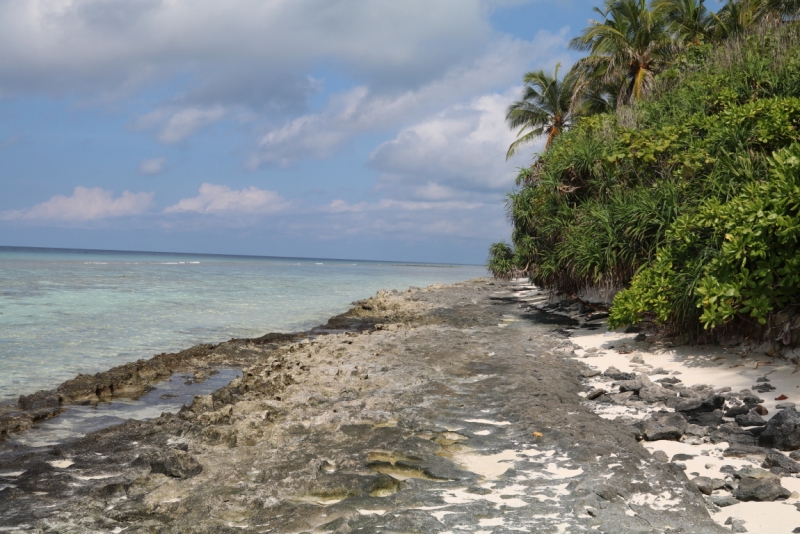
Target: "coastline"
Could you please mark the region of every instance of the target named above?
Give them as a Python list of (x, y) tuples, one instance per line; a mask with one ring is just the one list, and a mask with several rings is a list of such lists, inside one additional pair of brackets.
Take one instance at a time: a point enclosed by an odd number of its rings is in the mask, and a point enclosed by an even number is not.
[[(264, 352), (274, 350), (289, 343), (332, 333), (357, 332), (373, 328), (378, 320), (389, 321), (395, 318), (388, 309), (383, 316), (377, 317), (372, 314), (364, 314), (358, 300), (353, 307), (341, 314), (329, 318), (327, 322), (307, 330), (284, 333), (270, 333), (254, 338), (235, 338), (219, 343), (201, 343), (177, 352), (156, 354), (150, 358), (122, 364), (94, 374), (80, 374), (54, 388), (21, 395), (16, 403), (0, 403), (0, 443), (43, 422), (60, 416), (72, 406), (94, 406), (123, 399), (136, 400), (177, 374), (188, 374), (193, 382), (200, 382), (215, 374), (218, 368), (242, 369), (263, 356)], [(391, 290), (378, 292), (388, 294), (398, 292)]]
[[(362, 302), (329, 325), (361, 325), (365, 328), (249, 349), (254, 356), (241, 377), (212, 394), (199, 396), (176, 415), (166, 413), (151, 421), (129, 421), (50, 448), (0, 456), (0, 524), (25, 532), (171, 530), (189, 532), (237, 532), (247, 530), (271, 532), (411, 530), (446, 533), (549, 528), (555, 531), (638, 531), (647, 523), (657, 532), (672, 527), (700, 533), (726, 532), (710, 519), (705, 502), (683, 472), (657, 460), (638, 443), (630, 424), (600, 419), (581, 398), (584, 363), (572, 358), (573, 345), (548, 318), (522, 309), (513, 285), (484, 279), (402, 292), (383, 292)], [(654, 499), (666, 492), (672, 497), (667, 505)]]
[[(702, 489), (712, 517), (718, 524), (732, 528), (734, 532), (755, 532), (767, 534), (785, 534), (797, 531), (800, 524), (800, 465), (794, 461), (800, 458), (789, 450), (777, 450), (759, 438), (769, 421), (784, 410), (792, 410), (800, 398), (800, 373), (791, 353), (777, 357), (769, 344), (758, 347), (739, 344), (725, 346), (680, 344), (640, 332), (610, 331), (604, 321), (588, 320), (569, 333), (575, 349), (572, 357), (586, 363), (590, 368), (584, 375), (585, 391), (579, 393), (601, 418), (633, 425), (644, 447), (652, 454), (677, 466)], [(648, 422), (679, 411), (695, 421), (680, 433), (667, 438), (653, 439), (647, 436)], [(754, 477), (771, 478), (776, 489), (783, 488), (783, 494), (750, 499), (737, 492), (748, 469)], [(546, 309), (572, 318), (580, 315), (569, 301), (559, 310), (535, 288), (520, 284), (520, 301), (536, 309)], [(679, 406), (681, 397), (717, 395), (726, 402), (719, 409), (692, 414)], [(748, 425), (735, 415), (751, 417), (753, 408), (759, 410)], [(628, 377), (641, 382), (629, 388)], [(752, 399), (752, 405), (741, 400)]]

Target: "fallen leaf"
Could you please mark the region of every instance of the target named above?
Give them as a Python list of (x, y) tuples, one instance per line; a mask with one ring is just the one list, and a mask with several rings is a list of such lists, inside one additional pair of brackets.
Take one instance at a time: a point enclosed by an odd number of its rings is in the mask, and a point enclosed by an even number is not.
[(727, 359), (724, 357), (722, 357), (720, 356), (715, 358), (711, 361), (715, 361)]
[(785, 395), (783, 394), (778, 397), (775, 398), (775, 400), (780, 401), (788, 399), (789, 398)]
[(764, 416), (762, 415), (766, 415), (769, 413), (767, 409), (764, 406), (760, 405), (756, 405), (753, 409), (758, 414)]
[(619, 350), (618, 353), (621, 354), (629, 354), (633, 352), (632, 350)]
[(734, 364), (736, 365), (732, 365), (731, 368), (741, 367), (743, 365), (741, 364)]
[(534, 432), (531, 434), (535, 437), (540, 438), (538, 437), (543, 437), (543, 434), (540, 432)]

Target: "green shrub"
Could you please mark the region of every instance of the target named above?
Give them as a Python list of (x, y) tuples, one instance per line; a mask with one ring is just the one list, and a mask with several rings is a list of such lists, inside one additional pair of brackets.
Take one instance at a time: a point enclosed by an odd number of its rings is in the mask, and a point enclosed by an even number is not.
[(613, 301), (610, 322), (613, 326), (651, 320), (692, 335), (739, 320), (763, 325), (770, 315), (799, 300), (800, 274), (798, 186), (800, 147), (800, 26), (794, 22), (757, 28), (755, 32), (717, 46), (690, 46), (657, 81), (651, 98), (613, 112), (581, 118), (571, 130), (559, 136), (518, 181), (518, 188), (508, 196), (507, 209), (513, 228), (513, 266), (524, 270), (535, 284), (573, 294), (589, 288), (607, 286), (624, 288)]

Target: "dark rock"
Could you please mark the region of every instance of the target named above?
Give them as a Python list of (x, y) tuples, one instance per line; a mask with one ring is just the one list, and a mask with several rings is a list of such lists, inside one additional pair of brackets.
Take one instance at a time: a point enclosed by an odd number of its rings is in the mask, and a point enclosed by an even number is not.
[(734, 444), (755, 445), (756, 443), (756, 439), (753, 434), (733, 423), (725, 423), (720, 426), (714, 431), (709, 436), (712, 443), (727, 442), (732, 445)]
[(591, 378), (602, 374), (601, 371), (597, 370), (583, 370), (585, 371), (581, 371), (581, 373), (582, 377), (587, 378)]
[(770, 381), (770, 379), (765, 376), (763, 377), (761, 377), (757, 378), (756, 382), (759, 383), (771, 382)]
[(677, 384), (683, 382), (679, 379), (674, 377), (667, 377), (665, 378), (659, 379), (654, 382), (657, 382), (663, 384), (671, 384), (669, 385)]
[(657, 450), (652, 453), (652, 457), (658, 461), (664, 463), (668, 463), (669, 459), (667, 455), (664, 451), (658, 450)]
[(723, 412), (720, 410), (716, 410), (712, 412), (704, 412), (692, 414), (684, 414), (684, 416), (690, 424), (707, 427), (715, 427), (719, 425), (723, 422)]
[(57, 408), (62, 404), (64, 399), (57, 394), (49, 391), (39, 391), (39, 392), (26, 396), (24, 395), (20, 396), (17, 403), (19, 407), (24, 410), (38, 410), (48, 408)]
[(662, 402), (672, 397), (675, 397), (675, 393), (668, 390), (658, 385), (652, 384), (640, 388), (638, 395), (642, 401), (650, 403)]
[(764, 455), (767, 453), (767, 449), (753, 445), (747, 445), (739, 443), (732, 443), (723, 453), (723, 457), (744, 457), (758, 455)]
[(177, 478), (185, 479), (199, 474), (203, 468), (193, 456), (185, 452), (177, 450), (172, 450), (157, 456), (150, 460), (151, 473), (158, 473)]
[(702, 437), (709, 435), (709, 428), (705, 426), (693, 424), (688, 424), (684, 434), (697, 436)]
[(720, 472), (726, 474), (732, 475), (736, 472), (736, 468), (734, 466), (730, 465), (725, 465), (720, 468)]
[(731, 531), (735, 533), (744, 533), (749, 532), (744, 525), (746, 523), (740, 519), (733, 519), (731, 523)]
[(793, 451), (789, 453), (789, 457), (794, 460), (796, 461), (800, 461), (800, 451)]
[(724, 416), (726, 417), (735, 418), (736, 416), (748, 414), (752, 408), (746, 405), (742, 404), (743, 405), (734, 406), (725, 411)]
[(746, 405), (754, 406), (764, 402), (764, 400), (758, 397), (751, 395), (746, 395), (742, 398), (742, 402)]
[(764, 393), (777, 390), (776, 389), (776, 387), (768, 383), (762, 383), (756, 385), (752, 387), (752, 390), (760, 393)]
[(768, 421), (763, 432), (759, 438), (759, 444), (763, 446), (775, 448), (782, 450), (797, 450), (800, 446), (800, 414), (793, 408), (788, 408), (779, 412)]
[(675, 409), (678, 412), (682, 412), (687, 414), (691, 414), (707, 412), (711, 412), (723, 408), (726, 399), (720, 395), (712, 395), (706, 398), (702, 398), (688, 399), (678, 404)]
[(614, 380), (632, 380), (636, 378), (635, 373), (622, 372), (618, 369), (614, 367), (610, 367), (602, 374), (605, 376)]
[(634, 338), (634, 342), (642, 342), (646, 340), (646, 335), (643, 333), (638, 333)]
[(649, 441), (664, 440), (679, 440), (684, 433), (688, 423), (680, 414), (665, 412), (658, 412), (653, 414), (644, 422), (643, 433), (645, 439)]
[(777, 410), (781, 410), (789, 408), (795, 408), (795, 403), (789, 402), (779, 402), (781, 403), (777, 403), (775, 407)]
[(711, 497), (712, 503), (720, 507), (725, 507), (740, 503), (741, 502), (729, 495), (722, 495), (720, 496), (715, 496)]
[(789, 473), (800, 473), (800, 464), (789, 458), (777, 451), (769, 451), (766, 455), (765, 459), (762, 465), (763, 468), (768, 469), (775, 467), (779, 468)]
[(778, 478), (771, 474), (770, 472), (760, 468), (750, 466), (746, 466), (738, 470), (735, 470), (733, 474), (734, 478), (740, 479), (745, 478)]
[(743, 427), (758, 426), (765, 426), (767, 422), (759, 415), (754, 411), (756, 410), (752, 410), (746, 414), (742, 415), (738, 415), (735, 417), (736, 423)]
[(630, 391), (637, 392), (645, 386), (650, 384), (650, 380), (643, 376), (637, 379), (627, 380), (623, 380), (615, 383), (619, 388), (619, 392), (625, 392)]
[(692, 479), (691, 482), (697, 487), (699, 491), (705, 495), (711, 495), (713, 491), (713, 486), (712, 479), (708, 477), (700, 476)]
[(764, 406), (760, 405), (756, 405), (753, 409), (757, 414), (763, 416), (768, 414), (769, 413), (767, 409)]
[(586, 398), (589, 400), (594, 400), (607, 393), (608, 392), (604, 389), (600, 388), (601, 389), (595, 389), (588, 393)]
[(678, 453), (673, 456), (671, 461), (674, 462), (681, 462), (685, 461), (690, 460), (696, 457), (696, 455)]
[(633, 326), (629, 326), (625, 329), (624, 333), (637, 333), (641, 332), (642, 328), (640, 326), (632, 325)]
[(745, 477), (740, 480), (738, 488), (734, 490), (733, 496), (740, 501), (771, 501), (788, 498), (792, 493), (788, 490), (780, 485), (780, 479), (774, 476), (771, 478), (757, 478)]

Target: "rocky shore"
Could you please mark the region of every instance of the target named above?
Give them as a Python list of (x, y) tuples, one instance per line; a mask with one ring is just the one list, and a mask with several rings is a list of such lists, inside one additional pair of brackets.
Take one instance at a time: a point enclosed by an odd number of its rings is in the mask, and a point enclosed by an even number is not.
[[(701, 399), (694, 410), (675, 411), (685, 399), (648, 404), (646, 388), (657, 387), (676, 394), (684, 390), (648, 379), (650, 374), (618, 367), (619, 377), (597, 372), (593, 353), (580, 333), (604, 336), (601, 331), (576, 328), (584, 320), (553, 325), (553, 315), (535, 309), (533, 300), (546, 298), (534, 288), (477, 279), (463, 284), (402, 292), (381, 292), (316, 331), (204, 346), (123, 367), (24, 399), (5, 415), (7, 419), (42, 410), (54, 410), (149, 388), (163, 374), (177, 372), (211, 373), (216, 365), (240, 366), (243, 375), (213, 394), (196, 397), (190, 407), (147, 421), (130, 421), (45, 450), (19, 449), (0, 456), (0, 528), (13, 532), (391, 532), (494, 533), (517, 532), (724, 532), (752, 526), (745, 520), (721, 526), (714, 492), (730, 490), (733, 500), (747, 491), (761, 496), (764, 484), (780, 499), (793, 497), (785, 475), (773, 471), (793, 466), (779, 462), (761, 471), (737, 465), (706, 483), (691, 461), (659, 454), (649, 444), (666, 443), (697, 447), (722, 444), (709, 438), (726, 424), (703, 427), (704, 417), (738, 400), (747, 407), (747, 395), (689, 386), (685, 401)], [(759, 447), (758, 438), (746, 428), (728, 432), (743, 447)], [(648, 441), (658, 430), (666, 440)], [(686, 436), (698, 438), (698, 445), (687, 444)]]

